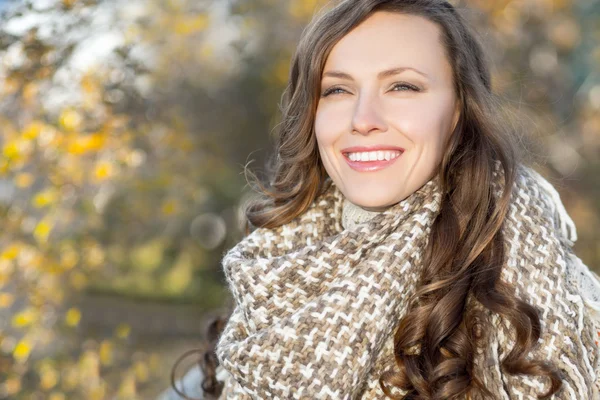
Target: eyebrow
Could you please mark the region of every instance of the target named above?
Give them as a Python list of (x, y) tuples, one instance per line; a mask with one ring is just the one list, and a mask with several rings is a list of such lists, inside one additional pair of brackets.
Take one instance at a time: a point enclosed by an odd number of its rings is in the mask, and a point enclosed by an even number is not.
[[(411, 70), (427, 78), (430, 78), (427, 74), (415, 68), (411, 67), (397, 67), (379, 72), (377, 76), (379, 80), (382, 79), (399, 74), (400, 73), (407, 70)], [(326, 76), (332, 77), (349, 80), (353, 80), (351, 75), (341, 71), (337, 71), (333, 70), (333, 71), (324, 72), (323, 77), (328, 77)]]

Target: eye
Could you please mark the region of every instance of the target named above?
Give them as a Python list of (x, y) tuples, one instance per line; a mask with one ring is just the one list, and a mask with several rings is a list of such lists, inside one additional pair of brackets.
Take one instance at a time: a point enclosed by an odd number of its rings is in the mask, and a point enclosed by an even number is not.
[[(418, 87), (405, 83), (397, 83), (393, 85), (392, 90), (395, 91), (402, 91), (409, 90), (417, 92), (421, 91), (420, 90)], [(398, 88), (404, 88), (406, 89), (395, 90)]]
[[(345, 92), (345, 90), (340, 87), (338, 87), (334, 86), (324, 91), (321, 96), (324, 97), (326, 97), (330, 95), (331, 94), (333, 94)], [(339, 91), (341, 92), (338, 92)]]

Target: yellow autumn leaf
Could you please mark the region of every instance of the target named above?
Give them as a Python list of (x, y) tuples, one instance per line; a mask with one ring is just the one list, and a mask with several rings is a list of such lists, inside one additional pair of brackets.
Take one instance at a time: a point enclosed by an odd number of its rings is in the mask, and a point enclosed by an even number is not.
[(13, 351), (13, 356), (15, 360), (19, 362), (23, 362), (26, 361), (30, 354), (32, 349), (33, 345), (31, 342), (26, 339), (22, 339), (22, 340), (18, 342)]
[(0, 293), (0, 308), (5, 308), (9, 307), (13, 304), (14, 300), (14, 296), (12, 294), (8, 293)]
[(100, 373), (100, 364), (98, 354), (92, 350), (88, 350), (80, 356), (79, 364), (80, 374), (81, 380), (87, 385), (91, 386), (91, 387), (95, 386), (99, 383)]
[(186, 289), (190, 284), (192, 280), (193, 268), (194, 264), (189, 253), (181, 253), (180, 255), (173, 265), (164, 275), (161, 282), (164, 290), (168, 293), (180, 293)]
[(184, 35), (188, 35), (196, 33), (201, 31), (205, 29), (208, 25), (209, 20), (208, 15), (202, 14), (197, 16), (183, 16), (175, 23), (174, 30), (177, 34)]
[(49, 395), (48, 400), (66, 400), (66, 398), (64, 394), (59, 392), (54, 392)]
[(146, 382), (149, 378), (149, 369), (147, 365), (143, 362), (139, 361), (136, 361), (133, 367), (134, 369), (135, 374), (136, 378), (139, 382)]
[(22, 133), (22, 137), (25, 139), (30, 140), (36, 139), (38, 137), (44, 126), (41, 122), (37, 121), (35, 121), (26, 126)]
[(71, 132), (79, 130), (81, 126), (82, 118), (80, 114), (76, 111), (72, 109), (66, 109), (61, 112), (59, 119), (59, 125), (64, 129)]
[(44, 263), (43, 268), (44, 272), (45, 272), (51, 275), (61, 275), (64, 271), (64, 269), (62, 265), (56, 262), (49, 260)]
[(20, 173), (15, 176), (15, 177), (14, 181), (17, 187), (22, 188), (26, 188), (32, 185), (34, 181), (34, 177), (33, 174), (29, 173)]
[(52, 229), (52, 225), (49, 221), (45, 220), (41, 220), (36, 226), (33, 233), (35, 238), (40, 242), (46, 242), (50, 233)]
[(21, 328), (29, 326), (33, 324), (38, 318), (38, 312), (32, 308), (28, 308), (24, 310), (13, 315), (11, 322), (13, 326), (17, 328)]
[(59, 380), (59, 375), (54, 367), (48, 365), (44, 367), (40, 373), (40, 385), (43, 390), (49, 390), (55, 387)]
[(119, 338), (124, 339), (128, 337), (130, 333), (131, 329), (131, 327), (127, 324), (122, 323), (117, 326), (116, 331), (116, 336)]
[(9, 160), (7, 159), (3, 159), (5, 160), (0, 160), (0, 176), (5, 176), (11, 169), (11, 164)]
[(107, 340), (103, 340), (101, 344), (100, 343), (99, 354), (100, 361), (103, 366), (108, 366), (112, 364), (113, 362), (113, 346), (111, 342)]
[(114, 168), (112, 164), (111, 163), (106, 161), (102, 161), (97, 164), (95, 170), (95, 177), (99, 180), (104, 180), (109, 178), (113, 176), (114, 172)]
[(137, 394), (135, 378), (132, 373), (127, 373), (119, 386), (118, 393), (118, 398), (123, 399), (131, 399), (136, 398), (136, 394)]
[(32, 201), (33, 205), (37, 208), (41, 208), (52, 204), (56, 202), (59, 197), (58, 191), (54, 188), (48, 188), (39, 192), (33, 197)]
[(75, 308), (70, 308), (65, 315), (65, 320), (66, 324), (72, 327), (74, 327), (78, 325), (80, 321), (81, 317), (81, 313), (79, 309)]
[(106, 142), (106, 138), (104, 134), (97, 133), (87, 135), (75, 137), (68, 146), (67, 150), (70, 154), (79, 155), (90, 152), (97, 151), (103, 148)]
[(5, 260), (14, 260), (19, 254), (22, 248), (21, 244), (16, 243), (12, 243), (14, 244), (11, 244), (4, 250), (0, 256), (0, 259)]
[(3, 147), (3, 154), (5, 158), (10, 159), (19, 159), (22, 154), (22, 148), (18, 142), (14, 140), (5, 143)]
[(177, 209), (177, 204), (176, 200), (172, 199), (169, 199), (162, 204), (161, 210), (164, 215), (171, 215), (175, 213)]
[(89, 94), (97, 92), (99, 89), (98, 81), (97, 80), (92, 74), (88, 73), (81, 78), (80, 84), (81, 86), (84, 91), (85, 92)]
[(106, 385), (104, 382), (100, 382), (99, 385), (90, 390), (89, 397), (90, 400), (105, 400), (106, 398)]

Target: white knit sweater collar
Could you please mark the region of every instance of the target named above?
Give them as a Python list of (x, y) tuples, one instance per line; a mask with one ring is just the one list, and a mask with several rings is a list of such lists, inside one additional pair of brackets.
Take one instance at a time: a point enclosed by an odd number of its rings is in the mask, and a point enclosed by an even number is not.
[(379, 211), (372, 211), (366, 210), (359, 206), (354, 204), (345, 198), (343, 203), (342, 216), (342, 226), (346, 229), (353, 229), (357, 225), (367, 221), (374, 217), (376, 215), (380, 213)]

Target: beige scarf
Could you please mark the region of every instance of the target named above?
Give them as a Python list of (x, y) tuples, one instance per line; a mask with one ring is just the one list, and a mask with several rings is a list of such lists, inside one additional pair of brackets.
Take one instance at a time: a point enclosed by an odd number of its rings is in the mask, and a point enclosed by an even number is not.
[[(441, 197), (438, 176), (402, 201), (382, 212), (343, 227), (344, 197), (333, 183), (303, 214), (289, 223), (274, 229), (258, 228), (225, 255), (223, 262), (224, 271), (236, 305), (216, 348), (221, 378), (226, 381), (222, 399), (385, 399), (378, 380), (382, 372), (395, 368), (393, 357), (393, 335), (396, 324), (406, 312), (409, 296), (413, 294), (422, 268), (422, 260), (431, 226), (439, 210)], [(551, 185), (531, 169), (520, 166), (503, 231), (508, 245), (507, 262), (501, 277), (515, 287), (515, 294), (541, 310), (542, 338), (530, 356), (551, 362), (563, 372), (563, 388), (556, 399), (595, 399), (599, 357), (592, 315), (578, 289), (568, 275), (569, 265), (576, 265), (590, 273), (570, 249), (576, 238), (574, 227)], [(478, 376), (498, 399), (532, 399), (549, 388), (548, 382), (541, 378), (504, 374), (499, 361), (513, 348), (512, 327), (498, 315), (488, 311), (489, 343), (475, 361)], [(497, 163), (493, 184), (496, 196), (502, 193), (502, 171)]]

